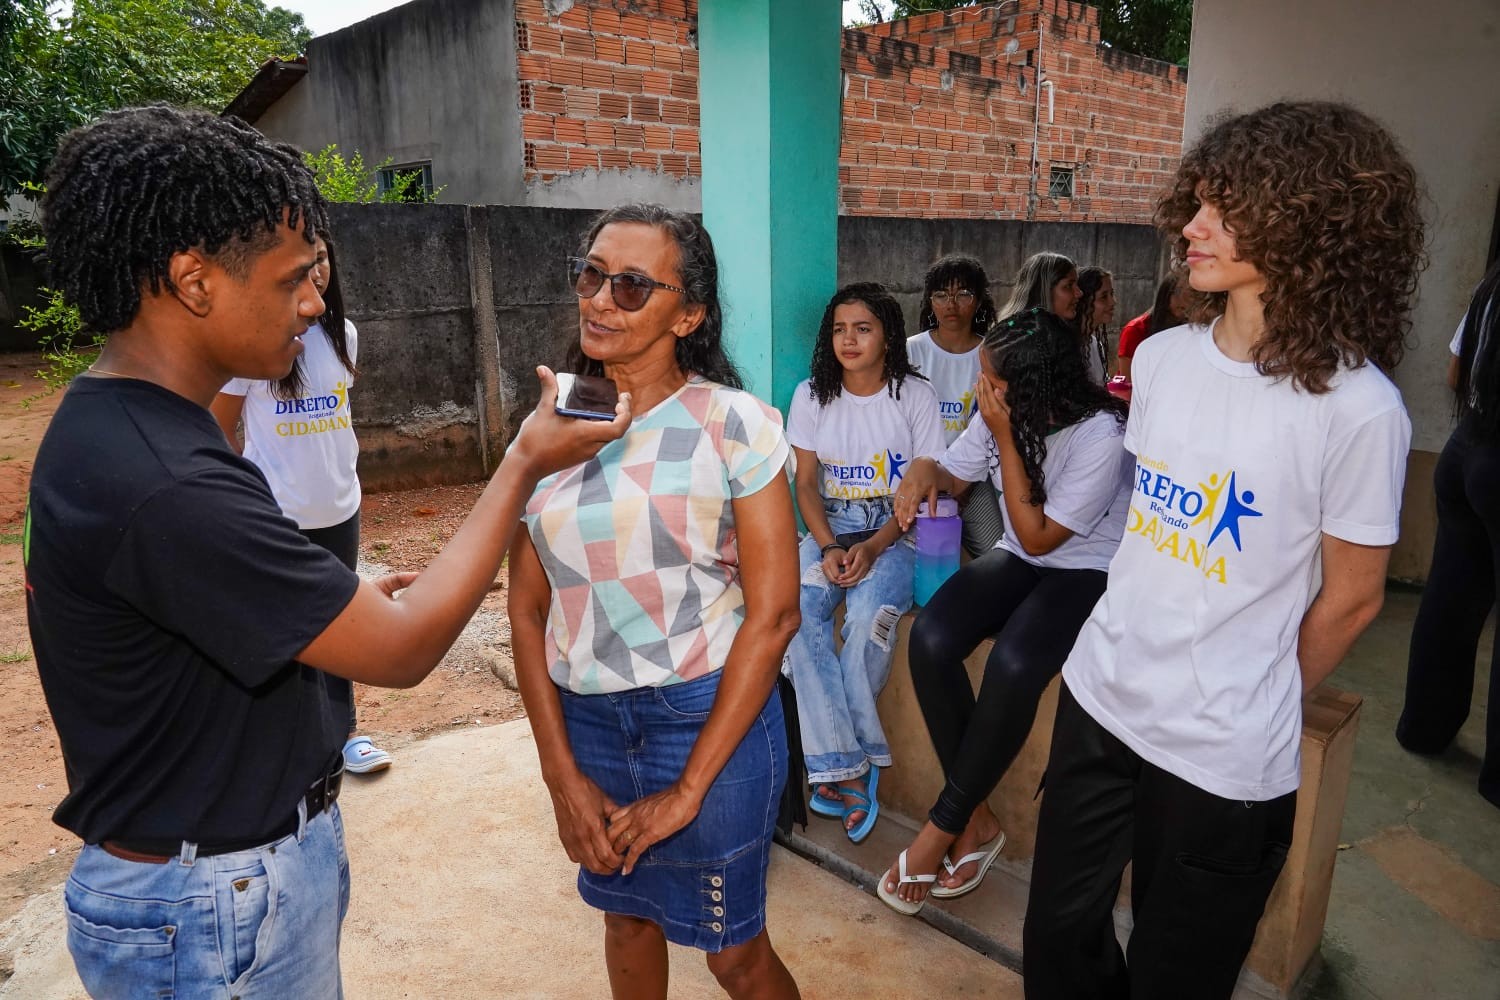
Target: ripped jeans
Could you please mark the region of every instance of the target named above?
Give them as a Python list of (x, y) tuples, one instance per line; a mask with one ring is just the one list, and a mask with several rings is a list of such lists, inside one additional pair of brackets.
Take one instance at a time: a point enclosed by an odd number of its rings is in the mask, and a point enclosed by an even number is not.
[[(903, 537), (881, 554), (868, 574), (848, 590), (829, 583), (821, 569), (822, 558), (816, 541), (809, 533), (800, 543), (801, 589), (801, 625), (788, 650), (787, 663), (796, 693), (802, 741), (809, 782), (816, 784), (856, 778), (866, 773), (871, 765), (883, 767), (891, 765), (890, 749), (876, 709), (876, 699), (889, 677), (900, 616), (912, 606), (915, 551), (910, 536)], [(891, 517), (890, 497), (863, 500), (824, 500), (825, 512), (834, 534), (879, 527)], [(839, 604), (846, 601), (841, 650), (835, 650), (832, 620)]]

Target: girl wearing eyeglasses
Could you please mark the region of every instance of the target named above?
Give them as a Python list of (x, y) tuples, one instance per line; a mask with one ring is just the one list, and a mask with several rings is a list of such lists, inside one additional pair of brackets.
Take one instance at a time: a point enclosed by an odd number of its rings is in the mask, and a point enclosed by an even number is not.
[[(927, 270), (919, 323), (924, 331), (908, 339), (907, 352), (914, 366), (929, 379), (938, 397), (939, 416), (945, 445), (952, 445), (978, 411), (973, 391), (979, 372), (979, 346), (996, 314), (986, 273), (976, 257), (952, 253), (937, 260)], [(960, 498), (964, 548), (974, 557), (992, 548), (1003, 531), (997, 495), (988, 481), (975, 484)]]
[[(878, 817), (878, 770), (891, 764), (890, 748), (876, 710), (876, 699), (889, 676), (899, 618), (913, 603), (914, 548), (892, 515), (892, 498), (912, 460), (943, 450), (936, 394), (907, 358), (904, 320), (894, 297), (880, 284), (856, 283), (839, 290), (827, 305), (814, 349), (810, 378), (796, 387), (790, 409), (787, 436), (797, 456), (796, 491), (798, 506), (809, 533), (800, 542), (801, 624), (786, 656), (796, 693), (805, 764), (814, 792), (810, 807), (818, 815), (841, 818), (849, 838), (857, 844), (869, 835)], [(841, 649), (835, 650), (833, 618), (838, 605), (845, 604)]]
[(579, 374), (606, 376), (633, 399), (632, 428), (592, 460), (539, 482), (511, 551), (509, 607), (517, 678), (567, 854), (581, 866), (577, 885), (585, 902), (604, 912), (606, 965), (614, 997), (666, 997), (669, 941), (707, 952), (707, 964), (730, 997), (793, 998), (798, 987), (770, 944), (765, 925), (766, 878), (774, 819), (787, 776), (787, 743), (780, 699), (773, 689), (797, 620), (795, 521), (785, 472), (788, 450), (778, 412), (749, 394), (723, 348), (716, 259), (709, 235), (693, 217), (646, 204), (608, 210), (595, 221), (568, 270), (579, 308)]
[[(901, 525), (911, 525), (921, 500), (987, 478), (1001, 491), (1005, 524), (1003, 540), (949, 578), (919, 614), (910, 635), (909, 660), (915, 692), (946, 780), (924, 826), (878, 885), (879, 897), (898, 912), (915, 915), (928, 897), (956, 897), (977, 889), (1006, 841), (997, 818), (985, 802), (1029, 735), (1040, 697), (1058, 671), (1095, 602), (1104, 591), (1108, 564), (1122, 537), (1129, 498), (1131, 457), (1123, 448), (1125, 406), (1090, 378), (1071, 326), (1046, 309), (1033, 308), (994, 325), (981, 347), (981, 374), (975, 385), (980, 414), (940, 458), (915, 461), (896, 494), (895, 513)], [(976, 697), (963, 662), (987, 636), (994, 638)]]

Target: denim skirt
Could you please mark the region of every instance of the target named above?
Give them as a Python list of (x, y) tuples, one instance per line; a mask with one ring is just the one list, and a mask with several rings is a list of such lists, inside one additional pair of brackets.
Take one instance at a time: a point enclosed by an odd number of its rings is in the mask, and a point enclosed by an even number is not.
[[(647, 919), (659, 925), (669, 941), (713, 953), (756, 938), (765, 925), (766, 881), (772, 835), (787, 774), (787, 744), (780, 700), (774, 688), (760, 713), (712, 785), (694, 822), (646, 850), (630, 875), (596, 875), (581, 867), (577, 885), (584, 902), (605, 912)], [(579, 695), (559, 688), (569, 740), (579, 769), (620, 806), (667, 788), (679, 778), (714, 703), (721, 671), (691, 681), (612, 694)]]

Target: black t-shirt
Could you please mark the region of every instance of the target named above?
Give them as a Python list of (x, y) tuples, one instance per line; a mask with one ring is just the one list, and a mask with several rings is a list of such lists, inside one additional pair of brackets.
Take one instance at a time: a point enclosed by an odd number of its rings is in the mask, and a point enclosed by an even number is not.
[(306, 788), (333, 765), (349, 724), (349, 685), (292, 659), (348, 605), (359, 579), (332, 554), (306, 540), (281, 512), (258, 468), (231, 451), (211, 414), (192, 402), (150, 382), (80, 377), (68, 389), (41, 444), (31, 479), (24, 548), (29, 623), (35, 659), (63, 752), (70, 792), (55, 811), (54, 820), (92, 844), (101, 840), (189, 840), (206, 844), (262, 839), (283, 832)]

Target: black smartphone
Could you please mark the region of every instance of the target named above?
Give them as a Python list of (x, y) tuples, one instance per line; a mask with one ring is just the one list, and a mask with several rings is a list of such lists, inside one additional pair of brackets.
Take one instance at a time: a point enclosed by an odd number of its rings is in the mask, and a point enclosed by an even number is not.
[(836, 534), (834, 542), (846, 550), (871, 538), (879, 531), (878, 527), (856, 531)]
[(577, 418), (608, 421), (615, 419), (618, 394), (616, 385), (608, 378), (557, 372), (558, 400), (555, 410), (560, 415)]

